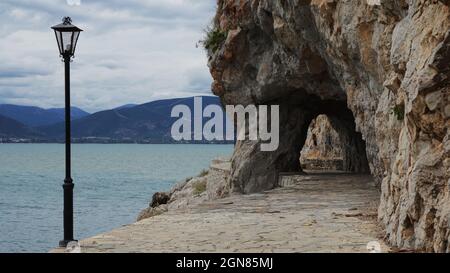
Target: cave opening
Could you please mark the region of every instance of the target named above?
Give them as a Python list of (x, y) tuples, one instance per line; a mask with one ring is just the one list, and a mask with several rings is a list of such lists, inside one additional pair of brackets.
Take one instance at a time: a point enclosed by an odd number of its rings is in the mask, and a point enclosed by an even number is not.
[[(284, 177), (308, 173), (308, 168), (303, 169), (300, 163), (300, 154), (307, 141), (308, 132), (311, 122), (326, 116), (330, 125), (336, 132), (341, 146), (341, 151), (336, 159), (342, 158), (340, 170), (347, 173), (371, 174), (366, 153), (366, 145), (361, 133), (357, 132), (355, 120), (352, 112), (347, 106), (345, 100), (323, 100), (314, 96), (302, 96), (298, 98), (292, 97), (289, 101), (275, 102), (271, 104), (279, 105), (279, 120), (280, 124), (279, 137), (279, 147), (273, 151), (261, 151), (260, 146), (263, 141), (253, 141), (249, 140), (237, 141), (232, 160), (232, 167), (229, 182), (232, 191), (242, 193), (254, 193), (272, 189), (278, 186), (284, 186)], [(319, 145), (322, 136), (312, 136), (310, 141)]]
[(300, 170), (321, 170), (340, 171), (369, 174), (370, 170), (366, 153), (366, 145), (361, 133), (356, 131), (356, 126), (353, 114), (343, 102), (333, 101), (316, 101), (316, 108), (312, 111), (311, 119), (307, 120), (300, 132), (301, 136), (301, 145), (299, 155)]

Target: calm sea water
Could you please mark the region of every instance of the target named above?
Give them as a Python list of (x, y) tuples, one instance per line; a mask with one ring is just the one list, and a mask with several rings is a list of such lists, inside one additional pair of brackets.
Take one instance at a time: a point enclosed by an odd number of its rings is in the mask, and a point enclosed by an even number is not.
[[(231, 155), (233, 145), (133, 145), (117, 144), (111, 145), (81, 144), (73, 146), (73, 177), (75, 185), (74, 195), (75, 223), (75, 235), (76, 239), (89, 237), (135, 221), (140, 210), (146, 207), (154, 192), (168, 190), (171, 186), (187, 177), (195, 175), (209, 166), (211, 160), (218, 156)], [(54, 144), (0, 144), (0, 252), (46, 252), (57, 245), (62, 238), (62, 185), (64, 177), (64, 145)]]

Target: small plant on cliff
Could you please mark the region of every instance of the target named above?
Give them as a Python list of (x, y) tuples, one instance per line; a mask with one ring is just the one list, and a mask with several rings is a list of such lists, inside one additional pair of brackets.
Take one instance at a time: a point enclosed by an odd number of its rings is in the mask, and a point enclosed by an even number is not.
[(404, 104), (398, 104), (400, 105), (396, 105), (393, 109), (392, 107), (392, 113), (396, 116), (397, 120), (401, 121), (404, 120), (405, 114), (405, 108)]
[(205, 39), (200, 41), (200, 43), (205, 49), (214, 53), (221, 47), (227, 38), (229, 32), (221, 30), (216, 27), (208, 27), (205, 31), (206, 35)]
[(195, 183), (194, 183), (193, 187), (194, 189), (193, 194), (197, 196), (201, 194), (206, 191), (206, 187), (207, 183), (206, 180), (201, 180), (203, 181), (199, 181)]
[(199, 177), (203, 177), (207, 175), (208, 175), (209, 171), (205, 169), (204, 170), (203, 169), (199, 175)]

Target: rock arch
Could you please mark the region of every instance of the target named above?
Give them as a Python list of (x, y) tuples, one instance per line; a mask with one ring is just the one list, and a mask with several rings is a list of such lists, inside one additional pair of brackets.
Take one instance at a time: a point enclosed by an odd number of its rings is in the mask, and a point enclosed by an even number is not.
[(370, 173), (366, 152), (365, 143), (360, 133), (356, 132), (356, 127), (352, 113), (343, 102), (335, 101), (321, 101), (311, 97), (307, 97), (295, 103), (294, 99), (279, 103), (280, 107), (280, 145), (277, 150), (269, 152), (261, 151), (260, 146), (261, 142), (246, 140), (237, 142), (232, 161), (232, 169), (230, 181), (232, 191), (242, 193), (252, 193), (272, 189), (277, 186), (279, 173), (284, 172), (302, 172), (299, 160), (299, 155), (305, 143), (311, 121), (321, 114), (327, 114), (333, 127), (338, 133), (343, 145), (343, 171), (359, 173)]

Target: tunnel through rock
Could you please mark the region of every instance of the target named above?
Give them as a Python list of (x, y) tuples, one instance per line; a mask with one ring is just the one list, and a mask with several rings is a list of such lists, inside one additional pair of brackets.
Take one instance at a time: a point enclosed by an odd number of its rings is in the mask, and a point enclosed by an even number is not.
[(260, 149), (261, 141), (237, 141), (232, 161), (232, 168), (230, 176), (230, 185), (233, 192), (244, 193), (252, 193), (272, 189), (278, 185), (279, 174), (289, 172), (303, 172), (299, 158), (307, 139), (309, 127), (312, 122), (326, 115), (331, 128), (336, 131), (341, 145), (341, 169), (348, 172), (361, 173), (370, 173), (365, 144), (361, 134), (357, 132), (353, 115), (344, 102), (340, 101), (325, 101), (315, 98), (307, 98), (299, 101), (293, 100), (271, 103), (280, 105), (280, 143), (277, 150), (270, 152), (265, 152)]

